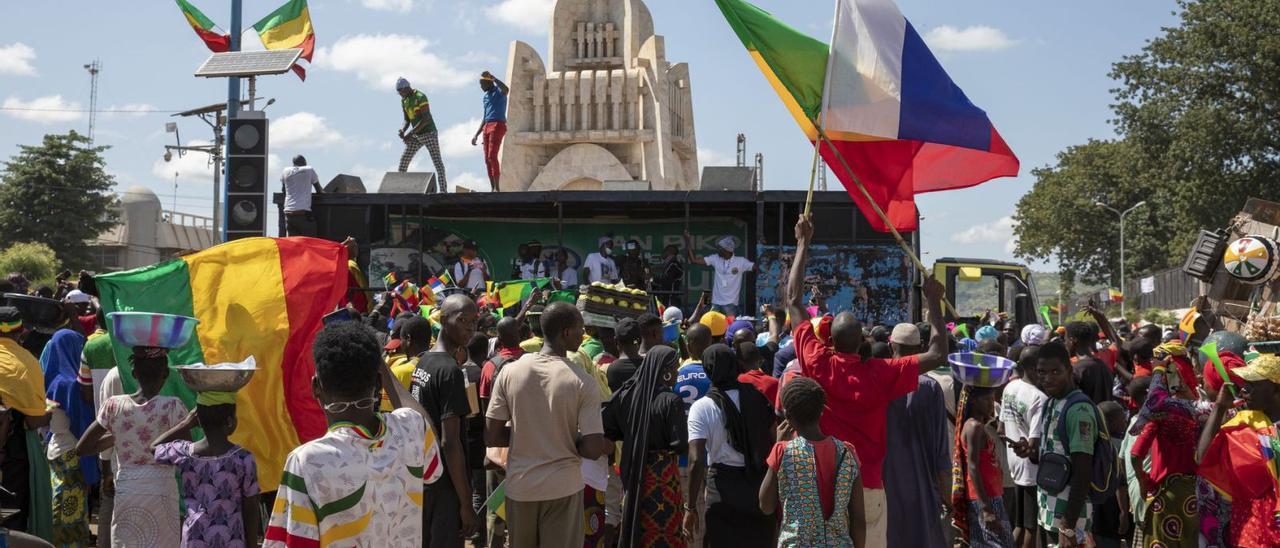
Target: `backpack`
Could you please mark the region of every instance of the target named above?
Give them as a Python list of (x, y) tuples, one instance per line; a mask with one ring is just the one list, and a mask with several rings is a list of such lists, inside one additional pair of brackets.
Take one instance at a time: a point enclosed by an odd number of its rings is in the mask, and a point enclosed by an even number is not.
[[(1116, 464), (1117, 455), (1110, 442), (1110, 438), (1104, 418), (1089, 398), (1081, 392), (1077, 391), (1069, 395), (1056, 425), (1057, 438), (1066, 446), (1068, 427), (1066, 423), (1067, 410), (1076, 405), (1088, 404), (1094, 412), (1098, 430), (1094, 443), (1090, 486), (1087, 501), (1098, 505), (1107, 502), (1114, 494), (1120, 481)], [(1052, 494), (1056, 494), (1068, 486), (1071, 475), (1069, 455), (1062, 455), (1055, 453), (1047, 453), (1041, 457), (1041, 468), (1038, 472), (1037, 484)], [(1049, 419), (1046, 412), (1044, 420)]]

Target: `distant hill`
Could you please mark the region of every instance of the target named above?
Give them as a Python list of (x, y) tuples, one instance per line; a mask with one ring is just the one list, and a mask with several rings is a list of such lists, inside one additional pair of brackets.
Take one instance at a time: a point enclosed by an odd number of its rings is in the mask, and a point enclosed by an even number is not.
[[(962, 315), (980, 314), (989, 308), (993, 309), (998, 305), (996, 281), (985, 277), (981, 282), (959, 283), (957, 289), (956, 307)], [(1037, 272), (1033, 271), (1032, 276), (1040, 304), (1046, 304), (1056, 301), (1059, 289), (1060, 277), (1058, 272)], [(1086, 294), (1099, 292), (1103, 288), (1087, 286), (1078, 282), (1072, 290), (1073, 295), (1072, 299), (1073, 303), (1083, 298)]]

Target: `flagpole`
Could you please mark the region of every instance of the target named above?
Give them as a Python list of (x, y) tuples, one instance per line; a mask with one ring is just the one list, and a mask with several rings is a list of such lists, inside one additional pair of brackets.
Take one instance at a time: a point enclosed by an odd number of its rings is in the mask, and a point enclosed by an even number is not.
[[(814, 124), (819, 138), (815, 145), (821, 145), (824, 141), (835, 155), (841, 165), (869, 204), (882, 221), (889, 229), (896, 241), (923, 275), (931, 272), (916, 255), (916, 251), (910, 247), (884, 212), (869, 193), (860, 179), (851, 168), (843, 156), (830, 140), (821, 126)], [(957, 319), (961, 316), (945, 296), (941, 299), (944, 305)], [(813, 180), (811, 178), (810, 187), (810, 197), (812, 194)], [(806, 215), (809, 209), (806, 205)]]
[[(822, 141), (815, 139), (814, 144), (814, 151), (812, 159), (811, 172), (805, 204), (804, 211), (805, 216), (809, 215), (811, 210), (811, 205), (813, 197), (820, 149)], [(820, 126), (818, 131), (821, 131)]]

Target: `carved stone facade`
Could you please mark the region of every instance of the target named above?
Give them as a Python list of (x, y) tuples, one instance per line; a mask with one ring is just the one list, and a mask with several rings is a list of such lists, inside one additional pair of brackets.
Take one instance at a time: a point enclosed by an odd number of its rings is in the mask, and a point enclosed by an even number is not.
[(501, 191), (600, 190), (606, 182), (646, 182), (654, 190), (681, 190), (698, 188), (698, 165), (688, 64), (666, 62), (663, 36), (655, 35), (651, 15), (642, 0), (558, 0), (552, 16), (548, 55), (551, 63), (549, 71), (538, 53), (527, 43), (516, 41), (511, 44), (506, 79), (511, 89), (508, 107), (508, 133), (501, 151)]

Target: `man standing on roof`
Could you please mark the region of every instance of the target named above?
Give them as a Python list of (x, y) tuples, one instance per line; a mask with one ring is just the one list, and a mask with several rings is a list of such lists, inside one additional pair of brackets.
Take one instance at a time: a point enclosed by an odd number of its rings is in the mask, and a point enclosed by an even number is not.
[(447, 193), (446, 176), (439, 145), (437, 129), (430, 111), (428, 98), (421, 91), (413, 89), (405, 78), (399, 78), (396, 83), (396, 89), (401, 98), (405, 124), (399, 132), (399, 137), (407, 144), (400, 160), (398, 172), (407, 172), (410, 164), (417, 151), (425, 145), (432, 158), (439, 181), (439, 192)]
[(291, 237), (298, 236), (317, 237), (317, 227), (315, 218), (311, 210), (313, 188), (316, 193), (323, 193), (318, 176), (303, 155), (295, 155), (292, 160), (292, 166), (285, 168), (281, 176), (284, 193), (284, 214), (286, 218), (286, 235)]
[(726, 235), (716, 241), (716, 254), (703, 257), (695, 256), (691, 234), (685, 230), (684, 237), (685, 247), (688, 263), (712, 267), (714, 271), (711, 310), (723, 313), (727, 316), (736, 316), (740, 297), (743, 274), (753, 269), (755, 263), (734, 254), (735, 240), (733, 236)]
[(597, 252), (589, 254), (584, 263), (583, 268), (587, 274), (587, 283), (603, 282), (609, 284), (617, 283), (618, 278), (618, 270), (615, 262), (612, 257), (614, 244), (612, 236), (600, 236), (598, 240), (598, 248)]
[(498, 157), (498, 153), (507, 129), (506, 118), (507, 97), (510, 91), (508, 86), (487, 71), (483, 71), (479, 85), (484, 94), (483, 103), (483, 117), (482, 122), (471, 142), (474, 147), (483, 133), (483, 150), (486, 167), (492, 190), (496, 193), (499, 189), (500, 171)]

